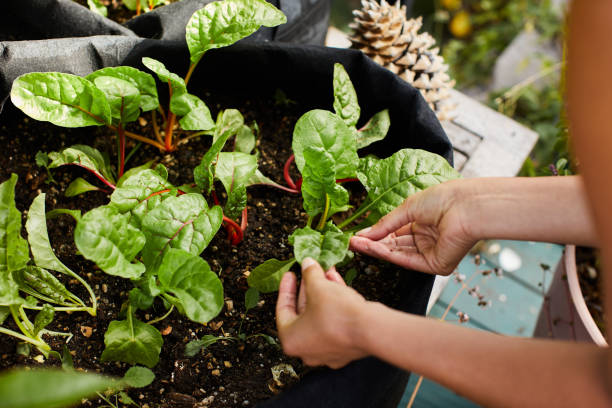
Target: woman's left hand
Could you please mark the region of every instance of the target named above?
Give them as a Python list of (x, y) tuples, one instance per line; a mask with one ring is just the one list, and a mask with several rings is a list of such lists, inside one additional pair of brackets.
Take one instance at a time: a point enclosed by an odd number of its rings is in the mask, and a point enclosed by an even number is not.
[(354, 360), (368, 355), (360, 344), (360, 338), (357, 334), (360, 324), (360, 317), (368, 302), (352, 288), (347, 287), (343, 279), (334, 268), (325, 272), (317, 262), (310, 258), (305, 258), (302, 263), (302, 280), (298, 295), (297, 286), (297, 279), (294, 273), (287, 271), (280, 284), (276, 312), (277, 327), (284, 352), (288, 355), (299, 357), (309, 366), (326, 365), (332, 368), (339, 368)]

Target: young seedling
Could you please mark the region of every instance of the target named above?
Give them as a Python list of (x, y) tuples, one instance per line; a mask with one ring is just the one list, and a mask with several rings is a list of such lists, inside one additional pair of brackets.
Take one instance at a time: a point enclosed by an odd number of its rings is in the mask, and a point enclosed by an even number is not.
[[(85, 311), (95, 317), (97, 304), (96, 298), (90, 286), (82, 278), (67, 267), (55, 256), (48, 237), (45, 212), (45, 194), (38, 195), (31, 204), (26, 221), (27, 241), (21, 237), (21, 214), (15, 206), (15, 188), (17, 177), (14, 173), (10, 179), (0, 184), (0, 325), (11, 315), (21, 334), (5, 327), (0, 327), (0, 333), (10, 335), (36, 347), (47, 358), (52, 349), (42, 338), (43, 334), (67, 336), (71, 334), (53, 332), (44, 328), (53, 321), (54, 313), (64, 311), (68, 312)], [(88, 306), (78, 297), (71, 292), (52, 274), (50, 270), (67, 275), (81, 283), (89, 293), (92, 306)], [(28, 316), (25, 310), (38, 310), (33, 322)], [(23, 298), (19, 292), (25, 293), (28, 298)]]
[[(169, 4), (169, 0), (123, 0), (122, 2), (125, 7), (130, 10), (135, 12), (136, 16), (139, 16), (143, 11), (148, 12), (161, 5)], [(100, 0), (87, 0), (87, 4), (90, 10), (103, 16), (106, 17), (108, 16), (108, 11), (107, 6), (103, 4)]]
[[(296, 122), (292, 146), (296, 164), (302, 176), (301, 182), (294, 183), (295, 188), (301, 190), (304, 208), (308, 216), (305, 227), (295, 230), (289, 238), (289, 242), (294, 248), (294, 258), (284, 261), (270, 259), (253, 270), (248, 278), (249, 285), (264, 293), (278, 290), (280, 279), (293, 265), (307, 257), (315, 258), (325, 270), (350, 259), (349, 242), (353, 231), (370, 225), (402, 203), (405, 198), (430, 186), (459, 177), (458, 173), (440, 156), (422, 150), (402, 149), (384, 160), (371, 156), (359, 158), (357, 150), (385, 137), (390, 124), (387, 111), (378, 112), (362, 129), (355, 128), (360, 115), (356, 92), (347, 73), (339, 63), (334, 66), (334, 113), (322, 110), (314, 110), (306, 113)], [(359, 181), (368, 192), (368, 197), (352, 214), (336, 225), (331, 216), (349, 211), (349, 192), (340, 184), (347, 181)], [(362, 220), (358, 226), (350, 227), (356, 220)], [(286, 172), (289, 185), (290, 178)]]

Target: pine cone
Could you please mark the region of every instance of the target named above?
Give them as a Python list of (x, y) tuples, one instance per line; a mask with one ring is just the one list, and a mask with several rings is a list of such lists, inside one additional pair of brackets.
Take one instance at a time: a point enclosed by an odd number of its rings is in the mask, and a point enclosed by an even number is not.
[(439, 120), (451, 119), (454, 106), (448, 102), (449, 90), (455, 83), (447, 73), (448, 67), (439, 53), (439, 48), (432, 48), (435, 44), (435, 39), (428, 33), (418, 33), (422, 25), (422, 18), (412, 19), (406, 19), (406, 5), (400, 7), (399, 0), (394, 7), (384, 0), (380, 4), (373, 0), (362, 0), (362, 10), (354, 10), (354, 21), (350, 26), (353, 31), (351, 38), (352, 48), (361, 50), (374, 61), (398, 75), (419, 90), (431, 108), (435, 112)]

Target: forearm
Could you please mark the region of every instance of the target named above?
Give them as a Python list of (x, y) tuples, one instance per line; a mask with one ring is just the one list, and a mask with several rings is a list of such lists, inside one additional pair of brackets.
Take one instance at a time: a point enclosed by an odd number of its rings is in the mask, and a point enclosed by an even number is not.
[(493, 407), (540, 407), (544, 406), (565, 407), (587, 406), (592, 407), (610, 407), (612, 402), (604, 373), (607, 350), (590, 345), (564, 342), (514, 338), (473, 330), (443, 322), (399, 312), (376, 303), (369, 303), (362, 315), (356, 337), (368, 354), (374, 355), (390, 363), (422, 375), (450, 388), (484, 406)]
[(470, 220), (469, 229), (475, 239), (509, 239), (553, 242), (597, 246), (597, 239), (582, 181), (579, 176), (565, 177), (517, 178), (486, 178), (463, 180), (462, 205), (467, 213), (466, 218)]

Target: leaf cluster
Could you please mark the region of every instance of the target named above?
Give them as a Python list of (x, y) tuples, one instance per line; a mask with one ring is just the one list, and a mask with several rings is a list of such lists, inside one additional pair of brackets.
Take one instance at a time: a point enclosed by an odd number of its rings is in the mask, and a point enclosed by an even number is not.
[[(45, 208), (45, 194), (39, 194), (30, 205), (25, 226), (28, 233), (27, 241), (21, 235), (22, 215), (15, 205), (15, 189), (17, 177), (14, 173), (10, 179), (0, 184), (0, 325), (11, 315), (21, 334), (4, 327), (0, 327), (0, 333), (11, 335), (36, 347), (47, 357), (51, 349), (41, 336), (45, 334), (65, 335), (61, 333), (51, 332), (45, 329), (53, 320), (56, 311), (86, 311), (92, 315), (96, 314), (96, 298), (87, 282), (61, 262), (56, 256), (51, 246), (47, 231)], [(69, 290), (64, 285), (51, 271), (66, 275), (80, 282), (87, 290), (90, 296), (91, 307)], [(25, 310), (38, 310), (32, 323)]]
[[(268, 260), (253, 270), (248, 279), (249, 285), (263, 292), (277, 291), (281, 276), (296, 263), (309, 256), (318, 261), (325, 270), (352, 258), (349, 246), (352, 230), (366, 227), (395, 208), (407, 197), (426, 188), (459, 176), (457, 172), (440, 156), (422, 150), (402, 149), (384, 160), (370, 155), (361, 159), (358, 155), (358, 150), (376, 141), (384, 139), (390, 126), (388, 110), (378, 113), (360, 129), (355, 128), (361, 114), (355, 89), (347, 73), (341, 64), (335, 64), (333, 78), (334, 100), (334, 112), (315, 110), (305, 113), (297, 122), (294, 131), (292, 146), (296, 164), (302, 176), (301, 190), (304, 208), (309, 217), (306, 226), (295, 230), (289, 238), (289, 242), (294, 248), (294, 258), (286, 261)], [(337, 213), (344, 213), (352, 208), (349, 203), (350, 192), (340, 184), (346, 180), (359, 182), (368, 192), (367, 198), (352, 214), (336, 225), (332, 216)], [(357, 227), (349, 228), (350, 224), (362, 217), (362, 221)]]

